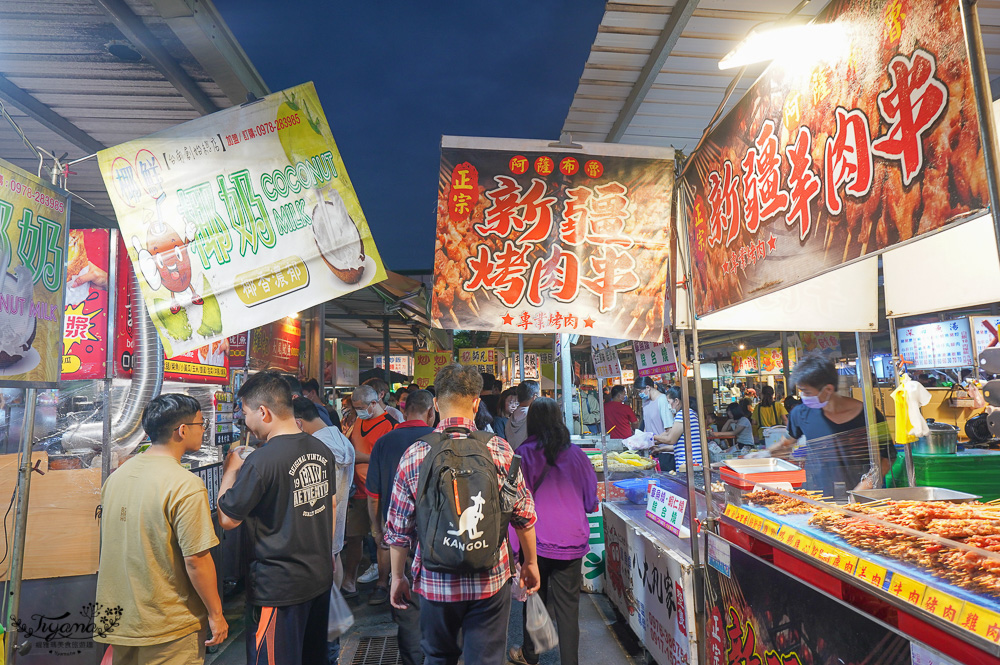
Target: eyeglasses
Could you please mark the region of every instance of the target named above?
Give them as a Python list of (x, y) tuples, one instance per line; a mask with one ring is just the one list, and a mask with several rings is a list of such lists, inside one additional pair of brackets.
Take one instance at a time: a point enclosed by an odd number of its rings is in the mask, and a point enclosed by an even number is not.
[(184, 425), (191, 426), (200, 426), (204, 429), (208, 429), (210, 422), (210, 418), (203, 418), (200, 422), (186, 423), (181, 423), (175, 430)]

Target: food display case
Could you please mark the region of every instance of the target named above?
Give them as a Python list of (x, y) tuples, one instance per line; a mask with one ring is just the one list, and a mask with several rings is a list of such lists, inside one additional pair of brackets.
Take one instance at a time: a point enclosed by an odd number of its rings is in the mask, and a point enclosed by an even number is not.
[[(857, 615), (891, 627), (893, 635), (901, 635), (919, 646), (946, 653), (952, 662), (975, 665), (1000, 663), (1000, 507), (950, 494), (937, 500), (908, 500), (888, 498), (843, 505), (818, 501), (805, 491), (772, 488), (746, 494), (743, 506), (727, 504), (719, 529), (720, 538), (713, 535), (708, 554), (709, 577), (716, 575), (735, 551), (758, 558), (780, 573), (787, 585), (802, 584), (836, 599), (829, 622), (859, 622)], [(771, 587), (785, 593), (786, 586), (776, 583)]]

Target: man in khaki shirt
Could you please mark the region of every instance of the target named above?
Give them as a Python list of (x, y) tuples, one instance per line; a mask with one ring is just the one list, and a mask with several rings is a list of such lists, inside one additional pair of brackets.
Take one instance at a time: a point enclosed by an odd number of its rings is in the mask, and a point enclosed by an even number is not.
[[(180, 465), (182, 454), (200, 449), (206, 425), (198, 401), (184, 394), (163, 394), (153, 399), (145, 408), (141, 424), (153, 443), (147, 451), (125, 462), (105, 483), (102, 490), (101, 551), (97, 588), (98, 614), (114, 618), (102, 623), (111, 627), (95, 633), (95, 640), (113, 645), (113, 665), (185, 665), (202, 662), (206, 646), (221, 644), (229, 633), (217, 587), (216, 571), (209, 550), (218, 544), (209, 509), (207, 491), (202, 481)], [(211, 639), (204, 641), (206, 626), (211, 630)]]

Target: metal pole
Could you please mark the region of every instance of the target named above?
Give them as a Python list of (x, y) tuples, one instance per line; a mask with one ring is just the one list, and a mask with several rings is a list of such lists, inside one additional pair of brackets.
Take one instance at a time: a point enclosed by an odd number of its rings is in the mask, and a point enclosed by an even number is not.
[(969, 55), (969, 61), (983, 148), (984, 161), (991, 200), (991, 212), (999, 253), (1000, 247), (1000, 183), (998, 179), (998, 169), (1000, 165), (997, 150), (997, 135), (994, 121), (992, 99), (981, 29), (976, 8), (976, 0), (963, 0), (960, 4), (966, 44)]
[[(692, 336), (693, 358), (692, 364), (697, 406), (697, 413), (701, 426), (699, 430), (701, 434), (700, 443), (702, 449), (703, 469), (706, 503), (706, 513), (709, 520), (715, 519), (714, 510), (710, 458), (707, 437), (704, 397), (702, 389), (700, 365), (697, 320), (694, 314), (694, 296), (691, 277), (693, 271), (690, 248), (687, 246), (688, 236), (686, 232), (687, 221), (681, 196), (677, 195), (677, 229), (678, 245), (685, 248), (685, 261), (683, 262), (684, 282)], [(686, 373), (682, 365), (680, 370), (686, 385)], [(685, 358), (681, 357), (678, 361), (683, 363)], [(676, 192), (682, 192), (679, 187)]]
[(510, 388), (512, 380), (510, 369), (511, 365), (510, 360), (509, 335), (504, 335), (504, 379)]
[(518, 343), (519, 365), (518, 376), (520, 383), (526, 380), (525, 358), (523, 334), (518, 333)]
[[(571, 347), (568, 334), (560, 333), (559, 340), (561, 347), (561, 362), (560, 369), (562, 373), (562, 383), (563, 387), (562, 400), (564, 416), (564, 420), (568, 429), (573, 432), (572, 399), (571, 388), (573, 381), (573, 368), (571, 360)], [(603, 407), (602, 409), (602, 428), (603, 426)]]
[(14, 523), (13, 546), (10, 574), (10, 586), (7, 622), (6, 663), (12, 663), (17, 643), (17, 628), (13, 619), (19, 611), (24, 560), (25, 539), (28, 515), (28, 502), (30, 489), (32, 448), (34, 430), (35, 410), (37, 399), (37, 389), (29, 388), (25, 392), (24, 420), (22, 426), (20, 449), (20, 462), (17, 485), (17, 504)]
[[(319, 399), (325, 402), (324, 373), (323, 342), (325, 335), (325, 318), (326, 304), (323, 302), (313, 307), (315, 315), (313, 335), (310, 337), (312, 358), (311, 357), (312, 376), (316, 377), (319, 387)], [(307, 372), (306, 378), (310, 378)]]
[(118, 276), (117, 272), (118, 252), (118, 231), (113, 229), (110, 233), (109, 256), (107, 315), (108, 319), (105, 332), (106, 336), (106, 371), (102, 389), (104, 406), (103, 411), (103, 429), (104, 433), (101, 456), (102, 466), (102, 485), (112, 471), (112, 443), (111, 439), (112, 421), (112, 385), (114, 377), (115, 343), (115, 334), (117, 322), (117, 292)]
[[(553, 352), (553, 395), (554, 399), (559, 400), (560, 392), (559, 394), (560, 376), (558, 370), (557, 351), (559, 347), (558, 334), (554, 333), (552, 346)], [(542, 363), (540, 358), (539, 362), (540, 372), (541, 372)]]
[(864, 411), (868, 434), (868, 444), (870, 459), (877, 471), (873, 479), (875, 488), (881, 488), (884, 484), (881, 468), (881, 458), (878, 431), (878, 425), (875, 418), (875, 410), (872, 390), (870, 356), (870, 333), (856, 333), (856, 339), (858, 358), (856, 367), (858, 371), (864, 406)]
[[(888, 318), (888, 322), (891, 348), (891, 360), (893, 371), (894, 386), (898, 387), (900, 374), (896, 368), (899, 367), (898, 339), (896, 329), (896, 320), (893, 318)], [(909, 487), (915, 487), (915, 470), (911, 444), (904, 444), (904, 463), (907, 482)]]
[[(690, 417), (690, 395), (687, 378), (682, 367), (681, 372), (682, 376), (681, 380), (682, 402), (681, 409), (685, 444), (682, 453), (684, 457), (686, 470), (687, 491), (691, 554), (692, 562), (695, 569), (700, 566), (700, 553), (698, 549), (697, 526), (697, 492), (695, 487), (694, 478), (693, 444)], [(681, 356), (678, 360), (682, 362), (687, 359), (686, 332), (679, 330), (679, 351)]]
[(783, 368), (782, 372), (784, 379), (784, 396), (787, 397), (791, 394), (792, 390), (790, 384), (790, 358), (788, 346), (787, 332), (781, 332), (781, 345)]
[(383, 318), (383, 343), (384, 373), (384, 379), (387, 385), (387, 391), (391, 385), (390, 356), (390, 341), (389, 318)]

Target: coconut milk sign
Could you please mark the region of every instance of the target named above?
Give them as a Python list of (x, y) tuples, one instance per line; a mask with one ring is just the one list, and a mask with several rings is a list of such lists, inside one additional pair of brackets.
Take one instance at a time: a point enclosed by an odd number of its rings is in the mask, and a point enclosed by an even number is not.
[(311, 82), (99, 152), (102, 176), (115, 208), (129, 257), (139, 275), (144, 298), (168, 356), (178, 355), (272, 321), (284, 313), (297, 311), (384, 280), (386, 274), (359, 202)]
[(66, 198), (36, 177), (0, 160), (0, 385), (15, 385), (29, 387), (55, 387), (60, 377), (62, 358), (62, 331), (67, 253), (68, 203)]

